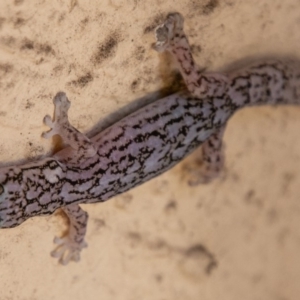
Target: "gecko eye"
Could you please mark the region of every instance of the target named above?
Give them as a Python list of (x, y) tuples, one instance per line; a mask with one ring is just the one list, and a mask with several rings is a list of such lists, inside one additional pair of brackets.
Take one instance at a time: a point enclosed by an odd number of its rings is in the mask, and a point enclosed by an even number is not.
[(0, 195), (4, 192), (4, 188), (3, 185), (0, 184)]

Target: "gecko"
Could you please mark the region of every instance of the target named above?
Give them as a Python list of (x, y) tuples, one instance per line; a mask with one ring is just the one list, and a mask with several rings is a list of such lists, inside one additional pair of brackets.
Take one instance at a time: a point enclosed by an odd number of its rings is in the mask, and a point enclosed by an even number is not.
[(70, 223), (67, 235), (53, 239), (57, 247), (52, 253), (63, 265), (71, 261), (79, 261), (81, 250), (86, 247), (85, 237), (88, 220), (88, 215), (78, 204), (103, 202), (129, 190), (157, 176), (173, 167), (198, 147), (202, 146), (202, 166), (192, 174), (191, 184), (206, 183), (218, 176), (224, 164), (223, 137), (227, 121), (236, 111), (247, 106), (262, 105), (300, 104), (300, 69), (293, 61), (264, 60), (235, 71), (226, 73), (204, 73), (195, 63), (188, 40), (183, 28), (184, 19), (180, 13), (172, 13), (155, 29), (156, 42), (153, 48), (157, 51), (170, 53), (177, 64), (187, 89), (158, 100), (133, 112), (91, 138), (81, 133), (68, 122), (70, 102), (64, 92), (58, 92), (54, 98), (55, 111), (53, 120), (48, 114), (44, 119), (44, 123), (51, 128), (42, 134), (45, 139), (59, 134), (68, 146), (50, 157), (18, 166), (11, 166), (0, 168), (0, 228), (11, 228), (19, 225), (29, 218), (36, 216), (49, 215), (61, 208), (69, 219)]

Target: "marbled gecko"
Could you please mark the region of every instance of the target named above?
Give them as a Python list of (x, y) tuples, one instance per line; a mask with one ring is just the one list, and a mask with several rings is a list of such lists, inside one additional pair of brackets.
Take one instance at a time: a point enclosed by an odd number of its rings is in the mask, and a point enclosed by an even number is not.
[[(300, 84), (300, 69), (292, 62), (264, 61), (228, 74), (204, 73), (195, 64), (187, 38), (183, 30), (183, 17), (177, 13), (168, 16), (163, 24), (156, 29), (156, 51), (169, 51), (178, 64), (188, 90), (163, 98), (136, 111), (109, 127), (90, 139), (70, 125), (68, 118), (69, 101), (64, 92), (60, 92), (54, 97), (55, 117), (45, 116), (44, 122), (52, 129), (42, 135), (46, 138), (59, 134), (69, 146), (49, 158), (18, 166), (0, 168), (0, 228), (9, 228), (19, 225), (29, 218), (39, 215), (50, 215), (60, 207), (70, 219), (69, 231), (66, 237), (54, 239), (57, 247), (53, 254), (64, 265), (70, 260), (79, 261), (80, 252), (86, 245), (84, 240), (89, 215), (80, 208), (79, 204), (102, 202), (145, 182), (173, 167), (196, 148), (202, 144), (203, 164), (199, 174), (201, 180), (206, 182), (215, 177), (223, 167), (222, 139), (226, 122), (237, 110), (246, 106), (268, 104), (299, 104)], [(198, 181), (195, 175), (194, 184)]]

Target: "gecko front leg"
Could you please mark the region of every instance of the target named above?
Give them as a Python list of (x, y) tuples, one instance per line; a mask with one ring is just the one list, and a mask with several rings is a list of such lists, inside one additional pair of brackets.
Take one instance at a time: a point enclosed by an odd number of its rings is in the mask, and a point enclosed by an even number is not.
[(193, 186), (202, 183), (206, 184), (218, 177), (224, 166), (225, 159), (224, 152), (223, 137), (225, 129), (225, 125), (217, 131), (208, 139), (203, 143), (201, 148), (202, 154), (200, 161), (200, 168), (197, 170), (195, 170), (195, 167), (191, 168), (187, 168), (188, 172), (189, 172), (192, 179), (188, 181), (189, 185)]
[(49, 115), (44, 116), (44, 123), (51, 128), (49, 131), (43, 133), (42, 136), (47, 139), (48, 139), (55, 135), (60, 135), (64, 141), (72, 147), (74, 151), (74, 155), (77, 159), (78, 162), (95, 155), (96, 151), (88, 137), (81, 133), (69, 123), (68, 116), (68, 111), (70, 107), (70, 102), (66, 96), (66, 94), (62, 92), (58, 92), (54, 98), (53, 102), (55, 106), (55, 116), (53, 121)]
[[(61, 151), (58, 160), (62, 158), (63, 162), (71, 163), (74, 162), (78, 164), (86, 159), (95, 155), (96, 151), (90, 139), (80, 132), (69, 123), (68, 118), (68, 111), (70, 107), (70, 102), (64, 92), (60, 92), (54, 97), (55, 113), (54, 121), (49, 115), (45, 115), (44, 122), (52, 129), (47, 132), (42, 133), (44, 138), (50, 138), (57, 134), (61, 136), (66, 143), (70, 145), (72, 149), (71, 151), (67, 148)], [(52, 256), (59, 258), (59, 262), (65, 265), (71, 260), (76, 261), (80, 260), (80, 251), (87, 246), (84, 240), (88, 218), (88, 214), (81, 209), (78, 204), (72, 204), (62, 207), (62, 209), (68, 217), (70, 222), (68, 234), (62, 238), (55, 238), (54, 242), (59, 246), (52, 252)], [(64, 155), (62, 155), (66, 150), (66, 162)]]
[(68, 234), (62, 238), (55, 237), (54, 243), (58, 245), (57, 247), (51, 254), (53, 257), (58, 258), (61, 264), (65, 265), (71, 260), (76, 262), (80, 260), (80, 253), (83, 248), (88, 247), (84, 239), (86, 232), (88, 218), (88, 214), (80, 208), (80, 206), (76, 204), (71, 204), (61, 208), (68, 217), (70, 222)]
[(186, 34), (184, 33), (183, 26), (184, 20), (181, 14), (177, 13), (173, 13), (168, 15), (165, 22), (162, 25), (158, 26), (155, 32), (157, 42), (153, 48), (159, 52), (169, 51), (173, 56), (177, 62), (188, 89), (193, 95), (199, 98), (203, 98), (211, 96), (221, 96), (225, 91), (228, 84), (228, 79), (225, 75), (218, 73), (208, 73), (204, 75), (194, 61), (190, 46)]

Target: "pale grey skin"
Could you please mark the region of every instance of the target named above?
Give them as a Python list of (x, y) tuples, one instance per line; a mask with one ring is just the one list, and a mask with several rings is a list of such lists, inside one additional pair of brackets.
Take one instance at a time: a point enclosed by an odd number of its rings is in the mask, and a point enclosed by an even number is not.
[(54, 97), (55, 119), (51, 120), (50, 116), (46, 116), (44, 122), (52, 129), (42, 135), (47, 139), (56, 134), (60, 135), (69, 146), (52, 157), (24, 165), (0, 168), (0, 228), (8, 228), (16, 226), (33, 216), (51, 214), (60, 207), (70, 219), (70, 227), (67, 236), (54, 239), (58, 246), (52, 254), (64, 265), (70, 260), (79, 261), (80, 252), (86, 245), (84, 240), (88, 218), (88, 214), (79, 207), (79, 203), (89, 203), (102, 202), (145, 182), (171, 168), (199, 146), (202, 145), (203, 162), (202, 168), (195, 172), (191, 183), (208, 182), (218, 175), (224, 164), (224, 158), (222, 148), (222, 139), (226, 123), (237, 110), (246, 106), (270, 104), (299, 104), (300, 82), (300, 69), (292, 62), (264, 61), (235, 72), (227, 74), (202, 74), (194, 62), (188, 41), (183, 29), (183, 17), (178, 13), (169, 15), (164, 23), (156, 29), (156, 51), (169, 51), (178, 64), (188, 90), (159, 100), (131, 114), (90, 139), (79, 132), (69, 124), (67, 114), (70, 104), (65, 94), (61, 92)]

